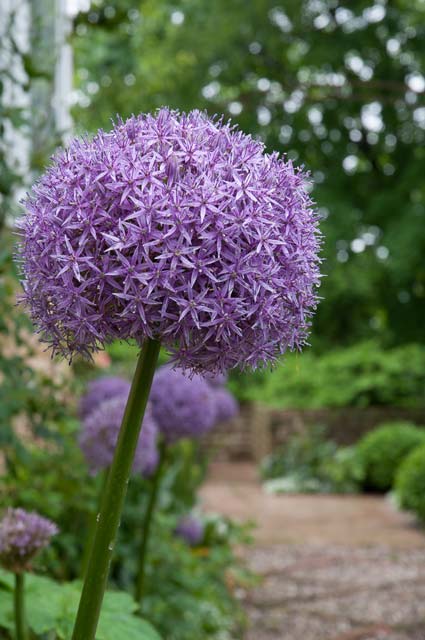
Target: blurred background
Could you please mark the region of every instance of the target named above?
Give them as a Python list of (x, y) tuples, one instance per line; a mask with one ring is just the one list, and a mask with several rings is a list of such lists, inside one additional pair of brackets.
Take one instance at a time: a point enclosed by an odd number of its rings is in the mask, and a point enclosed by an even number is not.
[[(422, 442), (425, 419), (425, 2), (421, 0), (249, 0), (185, 0), (170, 2), (163, 0), (1, 0), (0, 113), (0, 439), (3, 451), (2, 503), (23, 502), (44, 511), (70, 526), (59, 505), (64, 491), (71, 510), (78, 510), (81, 483), (74, 452), (46, 477), (36, 475), (51, 467), (51, 456), (70, 446), (78, 429), (75, 406), (89, 379), (111, 373), (129, 377), (134, 364), (134, 348), (116, 343), (90, 364), (77, 361), (72, 366), (50, 361), (39, 345), (23, 312), (14, 306), (19, 284), (13, 260), (13, 220), (19, 213), (18, 202), (57, 146), (66, 143), (72, 135), (110, 127), (113, 120), (166, 105), (181, 110), (198, 108), (230, 118), (244, 130), (308, 169), (324, 235), (322, 297), (312, 328), (311, 347), (302, 354), (292, 354), (272, 372), (231, 373), (228, 387), (240, 403), (240, 414), (229, 424), (218, 425), (200, 448), (214, 462), (200, 494), (206, 507), (243, 521), (249, 517), (258, 523), (252, 568), (265, 576), (265, 584), (251, 593), (242, 578), (229, 577), (232, 594), (247, 600), (254, 638), (365, 638), (418, 639), (424, 615), (418, 594), (425, 585), (417, 560), (425, 547), (421, 529), (395, 507), (407, 507), (419, 520), (425, 518), (425, 452), (409, 465), (394, 490), (396, 467)], [(333, 592), (346, 588), (352, 563), (359, 565), (359, 576), (350, 576), (363, 599), (350, 604), (351, 613), (329, 622), (320, 618), (319, 609), (335, 615), (322, 601), (306, 613), (291, 613), (290, 599), (305, 594), (303, 571), (318, 572), (312, 602), (324, 584), (320, 571), (338, 565), (342, 582), (331, 576)], [(369, 595), (360, 587), (364, 567), (379, 566), (367, 582), (398, 602), (397, 614), (391, 614), (387, 600), (369, 612)], [(217, 625), (217, 630), (164, 630), (166, 638), (242, 637)], [(74, 576), (71, 561), (62, 575), (57, 557), (50, 562), (57, 577)], [(194, 483), (192, 502), (206, 472), (204, 461)], [(392, 592), (403, 565), (404, 594)], [(286, 571), (293, 561), (295, 577), (290, 591)], [(397, 549), (393, 567), (382, 545)], [(61, 544), (77, 556), (78, 545), (66, 539)], [(201, 464), (199, 450), (187, 466)], [(126, 576), (115, 574), (116, 584), (125, 584)], [(314, 545), (321, 547), (319, 569)], [(359, 628), (367, 635), (348, 635)], [(383, 472), (373, 473), (383, 460)]]

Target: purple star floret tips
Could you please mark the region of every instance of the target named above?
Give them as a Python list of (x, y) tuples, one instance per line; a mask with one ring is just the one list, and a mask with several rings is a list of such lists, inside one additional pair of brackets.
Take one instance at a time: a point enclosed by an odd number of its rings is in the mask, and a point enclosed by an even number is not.
[(23, 274), (24, 300), (43, 340), (49, 343), (55, 352), (70, 358), (77, 352), (87, 356), (114, 339), (134, 339), (140, 344), (145, 337), (155, 338), (173, 353), (176, 364), (198, 373), (218, 373), (237, 366), (254, 368), (272, 361), (287, 350), (304, 346), (318, 296), (320, 235), (317, 216), (307, 192), (307, 175), (286, 160), (265, 152), (263, 144), (226, 123), (198, 111), (183, 114), (163, 108), (154, 115), (141, 115), (119, 123), (108, 133), (101, 131), (92, 139), (75, 139), (67, 150), (60, 152), (25, 201), (26, 215), (20, 220), (21, 242), (19, 251)]
[(28, 512), (20, 508), (8, 508), (0, 522), (0, 564), (10, 571), (19, 572), (29, 570), (31, 561), (38, 552), (49, 544), (51, 537), (58, 533), (58, 528), (53, 522), (41, 516), (34, 512)]

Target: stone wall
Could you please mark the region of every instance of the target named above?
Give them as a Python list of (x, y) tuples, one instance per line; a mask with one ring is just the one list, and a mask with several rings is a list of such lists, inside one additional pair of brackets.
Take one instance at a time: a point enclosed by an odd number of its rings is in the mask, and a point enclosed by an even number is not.
[(384, 407), (307, 410), (279, 410), (255, 404), (250, 404), (242, 407), (240, 416), (228, 423), (220, 425), (205, 438), (204, 447), (208, 449), (215, 460), (259, 460), (283, 443), (293, 434), (301, 433), (318, 424), (326, 426), (330, 437), (340, 444), (353, 444), (365, 433), (381, 423), (399, 420), (406, 420), (425, 426), (425, 410), (419, 410)]

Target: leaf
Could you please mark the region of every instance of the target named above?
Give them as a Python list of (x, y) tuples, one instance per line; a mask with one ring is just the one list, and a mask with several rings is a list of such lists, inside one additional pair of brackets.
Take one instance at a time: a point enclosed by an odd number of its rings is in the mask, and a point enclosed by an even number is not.
[(2, 569), (0, 569), (0, 588), (5, 589), (12, 591), (14, 587), (14, 576), (13, 574)]
[(1, 590), (0, 593), (0, 627), (10, 630), (14, 630), (14, 620), (12, 598), (9, 592)]
[(161, 640), (159, 635), (151, 625), (146, 621), (136, 616), (102, 611), (96, 636), (96, 640)]
[(37, 634), (43, 634), (55, 628), (57, 623), (58, 615), (64, 595), (64, 590), (62, 586), (46, 577), (36, 576), (30, 574), (26, 576), (25, 598), (26, 596), (26, 612), (28, 623), (32, 630)]
[[(25, 591), (27, 618), (28, 624), (35, 634), (40, 635), (53, 630), (61, 640), (70, 640), (71, 638), (81, 592), (81, 583), (77, 582), (61, 584), (46, 577), (26, 574)], [(148, 622), (134, 615), (138, 607), (132, 597), (127, 593), (110, 591), (105, 594), (96, 640), (161, 640), (160, 636)], [(14, 578), (12, 573), (0, 570), (0, 627), (10, 630), (14, 629), (13, 616), (13, 590)]]

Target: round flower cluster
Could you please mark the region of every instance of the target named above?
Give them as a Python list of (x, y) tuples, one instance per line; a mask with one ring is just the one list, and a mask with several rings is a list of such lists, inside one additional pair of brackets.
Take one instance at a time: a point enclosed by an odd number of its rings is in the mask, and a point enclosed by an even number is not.
[(156, 372), (152, 385), (150, 398), (152, 406), (153, 415), (159, 430), (168, 443), (172, 443), (182, 438), (196, 438), (201, 436), (211, 429), (216, 423), (216, 405), (214, 396), (215, 392), (205, 379), (198, 375), (189, 378), (181, 370), (173, 369), (169, 365), (165, 365)]
[(146, 337), (158, 339), (172, 352), (178, 365), (199, 372), (220, 372), (238, 365), (252, 367), (272, 361), (288, 349), (300, 348), (305, 343), (318, 295), (320, 235), (317, 216), (307, 192), (307, 175), (276, 154), (265, 154), (264, 145), (232, 126), (198, 111), (183, 114), (163, 108), (154, 115), (140, 115), (119, 123), (108, 133), (101, 131), (92, 139), (75, 139), (68, 149), (59, 153), (26, 200), (26, 213), (20, 224), (22, 238), (19, 251), (22, 263), (24, 299), (42, 338), (57, 352), (70, 358), (77, 352), (87, 355), (116, 338), (142, 340)]
[(116, 376), (109, 376), (96, 379), (90, 382), (86, 393), (81, 397), (79, 407), (79, 414), (81, 418), (85, 418), (104, 401), (117, 397), (123, 397), (128, 398), (131, 384), (126, 379)]
[(0, 522), (0, 563), (7, 569), (11, 571), (18, 572), (24, 571), (30, 569), (30, 563), (37, 552), (48, 545), (52, 536), (58, 533), (58, 528), (53, 522), (33, 512), (28, 512), (19, 508), (15, 509), (9, 508)]
[[(127, 394), (119, 396), (104, 401), (83, 420), (79, 443), (91, 471), (94, 474), (103, 469), (109, 467), (112, 461), (127, 401)], [(153, 419), (151, 409), (148, 405), (144, 418), (134, 460), (133, 473), (140, 473), (146, 477), (152, 474), (158, 463), (157, 436), (157, 427)]]
[(174, 531), (175, 535), (179, 537), (185, 541), (188, 545), (193, 546), (200, 544), (204, 537), (204, 526), (202, 522), (198, 519), (193, 516), (186, 516), (180, 520)]

